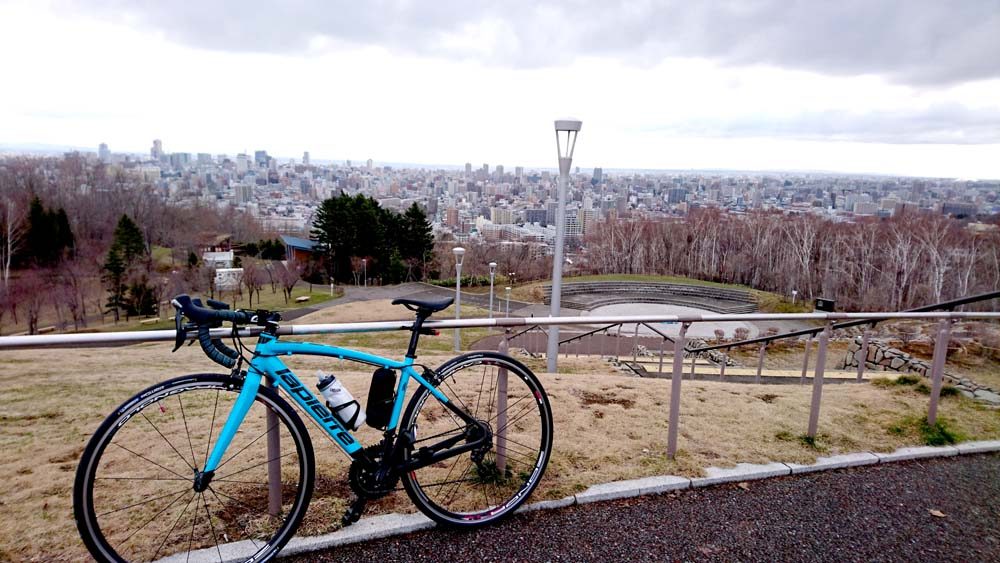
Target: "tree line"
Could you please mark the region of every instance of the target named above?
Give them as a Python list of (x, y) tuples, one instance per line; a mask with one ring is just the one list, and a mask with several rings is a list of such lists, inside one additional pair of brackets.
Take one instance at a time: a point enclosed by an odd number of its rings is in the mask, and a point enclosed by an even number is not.
[(887, 219), (868, 218), (847, 224), (812, 215), (785, 215), (779, 212), (754, 212), (744, 215), (727, 214), (713, 209), (694, 209), (686, 218), (669, 221), (634, 218), (602, 221), (585, 237), (586, 260), (581, 269), (586, 273), (605, 274), (615, 273), (677, 275), (725, 283), (739, 284), (788, 296), (796, 289), (800, 298), (811, 299), (821, 296), (837, 300), (838, 308), (850, 310), (900, 310), (1000, 288), (1000, 236), (994, 220), (992, 229), (981, 232), (970, 230), (965, 222), (928, 212), (909, 212)]
[[(252, 217), (232, 210), (198, 205), (172, 206), (158, 187), (123, 169), (94, 162), (72, 154), (62, 158), (0, 158), (0, 333), (11, 323), (27, 327), (29, 333), (37, 332), (42, 318), (61, 329), (81, 329), (109, 314), (116, 320), (120, 314), (152, 314), (166, 293), (209, 290), (214, 274), (199, 259), (200, 250), (223, 233), (239, 241), (257, 241), (258, 253), (275, 254), (275, 241), (263, 238), (263, 231)], [(152, 260), (153, 247), (163, 248), (168, 254)]]

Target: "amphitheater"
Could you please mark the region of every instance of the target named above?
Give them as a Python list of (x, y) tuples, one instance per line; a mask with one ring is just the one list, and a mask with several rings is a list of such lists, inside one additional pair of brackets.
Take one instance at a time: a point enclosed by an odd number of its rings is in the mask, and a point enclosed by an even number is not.
[[(561, 307), (586, 311), (590, 311), (611, 305), (632, 304), (652, 304), (673, 305), (720, 313), (752, 313), (758, 310), (757, 302), (749, 291), (708, 286), (658, 282), (628, 282), (601, 281), (563, 283), (561, 301)], [(551, 302), (551, 284), (544, 287), (546, 305)]]

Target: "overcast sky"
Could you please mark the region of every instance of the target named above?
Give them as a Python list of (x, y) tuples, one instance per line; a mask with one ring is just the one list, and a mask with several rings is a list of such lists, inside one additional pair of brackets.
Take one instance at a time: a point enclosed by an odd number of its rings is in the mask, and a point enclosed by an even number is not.
[(0, 142), (93, 146), (106, 141), (113, 151), (148, 151), (153, 138), (161, 138), (167, 151), (235, 154), (264, 148), (272, 154), (298, 158), (306, 149), (316, 158), (460, 165), (466, 163), (556, 167), (553, 119), (569, 115), (583, 120), (575, 161), (582, 168), (707, 168), (820, 170), (1000, 179), (1000, 0), (642, 1), (579, 0), (570, 2), (445, 0), (147, 1), (91, 0), (87, 2), (0, 0), (0, 50), (3, 54), (4, 87), (0, 89)]

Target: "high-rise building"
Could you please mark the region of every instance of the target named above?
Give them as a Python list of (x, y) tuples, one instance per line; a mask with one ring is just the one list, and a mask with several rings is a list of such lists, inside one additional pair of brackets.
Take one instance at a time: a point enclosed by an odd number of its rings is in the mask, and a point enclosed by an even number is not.
[(496, 168), (496, 173), (497, 181), (503, 181), (504, 172), (504, 168), (503, 165), (497, 165)]
[(602, 168), (596, 167), (595, 166), (593, 174), (592, 183), (594, 185), (600, 184), (603, 180), (603, 172)]
[(159, 139), (154, 139), (152, 148), (150, 152), (151, 156), (154, 160), (161, 160), (163, 156), (163, 152), (162, 141)]
[(106, 163), (110, 163), (111, 158), (111, 154), (107, 144), (102, 142), (99, 146), (98, 155), (101, 162)]
[(269, 157), (266, 150), (259, 150), (255, 151), (254, 162), (257, 168), (263, 167), (267, 167), (268, 163)]
[(302, 159), (303, 165), (308, 166), (310, 166), (310, 154), (308, 151), (304, 151)]
[(248, 171), (249, 167), (249, 159), (248, 155), (242, 153), (237, 155), (236, 160), (236, 170), (238, 174), (244, 174)]
[(519, 183), (518, 184), (522, 183), (523, 179), (523, 173), (524, 171), (522, 166), (519, 166), (515, 167), (515, 183)]
[(373, 168), (373, 160), (369, 158), (366, 163), (366, 166), (368, 170), (372, 170)]
[(209, 165), (212, 164), (212, 158), (211, 154), (205, 153), (197, 153), (197, 162), (199, 166)]
[(465, 176), (467, 177), (471, 176), (472, 170), (472, 164), (467, 162), (465, 165)]

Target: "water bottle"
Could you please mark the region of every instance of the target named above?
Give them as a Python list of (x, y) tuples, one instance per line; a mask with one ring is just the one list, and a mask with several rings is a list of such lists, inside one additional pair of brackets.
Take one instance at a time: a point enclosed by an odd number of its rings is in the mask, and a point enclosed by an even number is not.
[(317, 387), (324, 398), (329, 409), (349, 430), (357, 430), (365, 422), (366, 414), (359, 403), (334, 375), (326, 374), (321, 371), (317, 371), (318, 382)]

